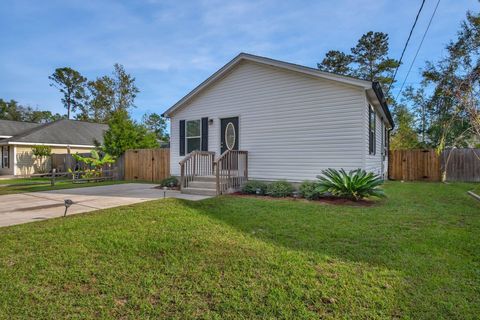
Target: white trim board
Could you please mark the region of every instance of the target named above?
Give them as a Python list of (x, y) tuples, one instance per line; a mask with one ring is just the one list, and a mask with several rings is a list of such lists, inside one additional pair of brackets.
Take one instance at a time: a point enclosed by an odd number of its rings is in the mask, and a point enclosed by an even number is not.
[(93, 145), (82, 145), (68, 144), (64, 144), (44, 143), (40, 143), (22, 142), (18, 142), (10, 141), (6, 143), (2, 143), (0, 140), (0, 145), (16, 145), (23, 146), (21, 145), (33, 146), (38, 145), (45, 146), (60, 147), (64, 147), (83, 148), (95, 148), (95, 146)]

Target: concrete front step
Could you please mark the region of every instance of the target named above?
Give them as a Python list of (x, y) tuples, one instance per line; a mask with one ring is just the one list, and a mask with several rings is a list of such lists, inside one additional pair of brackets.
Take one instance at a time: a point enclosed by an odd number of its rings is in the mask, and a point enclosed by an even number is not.
[(195, 180), (190, 182), (189, 181), (188, 187), (195, 188), (215, 189), (216, 189), (216, 181), (201, 181)]
[(181, 192), (184, 194), (200, 195), (211, 196), (216, 196), (216, 189), (206, 188), (188, 187), (186, 188), (182, 188)]

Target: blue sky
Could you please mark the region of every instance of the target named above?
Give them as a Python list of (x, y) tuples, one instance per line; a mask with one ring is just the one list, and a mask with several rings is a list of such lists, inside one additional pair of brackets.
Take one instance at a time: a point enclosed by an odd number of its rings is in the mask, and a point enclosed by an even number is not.
[[(280, 1), (270, 0), (248, 1), (156, 1), (115, 1), (89, 0), (39, 1), (1, 0), (0, 5), (2, 16), (0, 20), (0, 98), (15, 99), (20, 103), (64, 113), (59, 93), (49, 85), (48, 77), (57, 67), (70, 66), (89, 78), (111, 73), (114, 63), (119, 62), (134, 76), (141, 91), (136, 101), (137, 107), (132, 113), (138, 120), (144, 112), (162, 112), (241, 51), (314, 67), (329, 49), (349, 50), (362, 34), (370, 30), (387, 32), (390, 36), (391, 56), (398, 59), (421, 1), (342, 0), (328, 1)], [(426, 60), (435, 60), (445, 55), (444, 46), (455, 34), (467, 10), (479, 10), (478, 0), (442, 0), (407, 84), (419, 83), (418, 70)], [(437, 0), (427, 0), (397, 79), (403, 80)]]

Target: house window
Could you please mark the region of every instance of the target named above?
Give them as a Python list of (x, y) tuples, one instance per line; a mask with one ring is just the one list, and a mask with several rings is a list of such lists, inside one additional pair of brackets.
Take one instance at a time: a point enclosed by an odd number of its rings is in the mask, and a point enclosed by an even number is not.
[(370, 105), (368, 106), (369, 112), (369, 154), (374, 155), (376, 154), (376, 115), (374, 110), (372, 106)]
[(8, 168), (10, 167), (9, 162), (9, 146), (2, 146), (2, 153), (1, 151), (2, 159), (1, 157), (2, 168)]
[(200, 150), (201, 148), (201, 121), (199, 120), (192, 120), (190, 121), (186, 121), (186, 137), (185, 141), (186, 145), (186, 149), (187, 153), (189, 153), (196, 150)]
[(383, 118), (381, 118), (381, 124), (380, 128), (381, 134), (381, 139), (380, 143), (381, 151), (382, 160), (385, 160), (386, 156), (386, 149), (384, 148), (385, 138), (385, 127)]

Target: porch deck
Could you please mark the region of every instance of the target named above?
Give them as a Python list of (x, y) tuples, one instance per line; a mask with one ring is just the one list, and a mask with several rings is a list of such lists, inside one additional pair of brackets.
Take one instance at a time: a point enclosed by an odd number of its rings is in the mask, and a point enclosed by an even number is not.
[(189, 154), (179, 163), (181, 167), (181, 189), (182, 193), (190, 194), (211, 195), (217, 195), (231, 193), (240, 190), (248, 179), (248, 152), (239, 150), (226, 150), (219, 158), (215, 160), (215, 153), (206, 151), (195, 151)]

